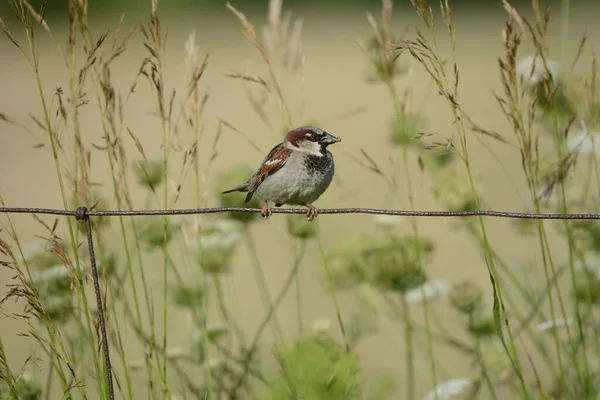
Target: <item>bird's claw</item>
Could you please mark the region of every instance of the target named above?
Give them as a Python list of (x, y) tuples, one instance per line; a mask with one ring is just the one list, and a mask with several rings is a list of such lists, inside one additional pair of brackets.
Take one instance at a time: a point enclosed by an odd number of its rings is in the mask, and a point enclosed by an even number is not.
[(305, 205), (308, 209), (307, 214), (306, 214), (309, 221), (313, 221), (317, 216), (318, 215), (318, 211), (317, 208), (310, 204)]
[(267, 218), (271, 216), (272, 215), (272, 211), (268, 204), (268, 203), (265, 202), (262, 208), (261, 213), (261, 214), (263, 218)]

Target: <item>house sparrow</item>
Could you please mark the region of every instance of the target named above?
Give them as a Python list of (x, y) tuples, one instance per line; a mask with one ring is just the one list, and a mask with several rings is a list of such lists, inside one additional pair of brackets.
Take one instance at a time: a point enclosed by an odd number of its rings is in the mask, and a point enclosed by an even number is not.
[(307, 218), (312, 221), (318, 214), (317, 209), (311, 204), (323, 194), (330, 184), (334, 174), (334, 162), (333, 155), (327, 150), (327, 146), (342, 140), (330, 134), (317, 127), (311, 126), (302, 126), (288, 132), (282, 142), (274, 147), (263, 160), (260, 166), (247, 182), (223, 192), (224, 194), (236, 191), (248, 193), (244, 202), (250, 201), (254, 194), (264, 202), (261, 214), (264, 218), (270, 216), (272, 212), (268, 202), (274, 202), (277, 208), (285, 204), (292, 205), (300, 205), (308, 207)]

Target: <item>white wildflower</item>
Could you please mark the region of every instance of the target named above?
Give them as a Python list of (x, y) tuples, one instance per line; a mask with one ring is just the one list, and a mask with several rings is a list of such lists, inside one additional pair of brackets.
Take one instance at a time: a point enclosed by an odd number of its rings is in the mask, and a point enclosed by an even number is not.
[(50, 244), (48, 240), (42, 239), (38, 239), (31, 242), (25, 243), (22, 247), (23, 254), (25, 259), (28, 260), (32, 256), (36, 256), (40, 253), (44, 253), (50, 250)]
[(451, 285), (449, 282), (440, 280), (431, 280), (426, 282), (421, 286), (408, 291), (404, 294), (406, 302), (413, 304), (422, 304), (426, 301), (431, 301), (436, 299), (437, 297), (445, 295), (449, 293), (451, 289)]
[(472, 386), (472, 384), (470, 380), (464, 378), (460, 379), (452, 379), (444, 382), (439, 385), (433, 390), (428, 393), (422, 400), (452, 400), (456, 396), (460, 394), (465, 390)]
[(518, 76), (523, 79), (523, 80), (527, 86), (534, 86), (548, 78), (548, 73), (554, 79), (556, 79), (560, 66), (556, 61), (551, 60), (547, 60), (547, 71), (543, 61), (539, 55), (527, 57), (519, 61), (516, 66), (516, 71)]
[(570, 326), (573, 324), (573, 320), (570, 318), (564, 319), (562, 318), (560, 319), (545, 321), (541, 323), (534, 326), (534, 331), (540, 333), (547, 331), (555, 327), (559, 327)]
[(23, 257), (25, 262), (31, 268), (41, 270), (56, 265), (61, 261), (57, 254), (52, 251), (52, 245), (49, 240), (39, 239), (34, 241), (27, 243), (22, 246)]
[[(31, 277), (32, 284), (43, 283), (48, 284), (63, 281), (71, 280), (71, 270), (73, 267), (62, 264), (56, 264), (39, 271), (32, 272)], [(111, 250), (107, 250), (104, 257), (106, 258), (108, 267), (109, 269), (113, 260), (113, 254)], [(96, 268), (99, 273), (105, 266), (101, 259), (99, 257), (96, 261)], [(82, 264), (81, 265), (83, 273), (89, 268)], [(73, 272), (74, 276), (76, 273), (74, 270)]]
[(217, 219), (219, 220), (207, 221), (200, 226), (196, 241), (191, 247), (196, 254), (199, 264), (206, 273), (217, 274), (225, 272), (229, 270), (235, 247), (242, 238), (242, 233), (243, 223), (232, 219)]
[(200, 231), (201, 239), (200, 238), (201, 245), (204, 249), (211, 248), (231, 248), (241, 240), (242, 236), (242, 230), (243, 224), (235, 220), (227, 219), (220, 219), (202, 226)]
[(583, 154), (593, 154), (600, 153), (600, 132), (587, 133), (587, 130), (582, 130), (577, 133), (572, 135), (568, 135), (567, 142), (568, 149), (572, 151), (577, 149)]
[(388, 215), (383, 214), (379, 215), (376, 215), (374, 218), (375, 225), (382, 228), (391, 228), (398, 225), (402, 220), (403, 218), (399, 216), (395, 215)]
[(242, 236), (241, 233), (237, 232), (226, 233), (222, 232), (214, 233), (202, 237), (201, 241), (201, 245), (204, 249), (215, 248), (229, 248), (239, 242)]
[(175, 347), (171, 348), (167, 348), (166, 353), (166, 355), (167, 359), (172, 360), (176, 360), (180, 358), (185, 355), (185, 353), (183, 349), (179, 347)]
[(312, 323), (312, 328), (315, 333), (324, 333), (328, 331), (330, 329), (331, 325), (331, 320), (329, 319), (319, 318), (321, 319), (315, 319)]
[(32, 282), (35, 283), (45, 282), (47, 283), (57, 281), (62, 279), (69, 278), (69, 271), (67, 267), (63, 264), (57, 264), (40, 271), (37, 271), (31, 274)]
[(587, 252), (589, 253), (584, 254), (582, 261), (576, 261), (574, 267), (576, 271), (586, 271), (593, 274), (597, 274), (598, 272), (597, 262), (596, 261), (593, 253)]

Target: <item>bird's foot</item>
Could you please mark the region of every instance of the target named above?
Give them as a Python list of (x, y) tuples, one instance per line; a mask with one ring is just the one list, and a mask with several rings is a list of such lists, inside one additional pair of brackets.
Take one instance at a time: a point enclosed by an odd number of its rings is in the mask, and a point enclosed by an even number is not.
[(267, 218), (271, 216), (272, 215), (272, 211), (270, 207), (267, 202), (264, 202), (261, 212), (262, 217), (266, 217)]
[(309, 221), (310, 221), (314, 220), (317, 216), (318, 215), (318, 211), (316, 207), (311, 204), (306, 204), (306, 206), (308, 209), (307, 214), (306, 214)]

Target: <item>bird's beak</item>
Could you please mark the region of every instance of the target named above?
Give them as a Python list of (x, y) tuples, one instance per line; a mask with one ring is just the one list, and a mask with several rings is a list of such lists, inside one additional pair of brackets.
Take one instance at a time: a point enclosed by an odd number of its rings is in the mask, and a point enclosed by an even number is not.
[(338, 137), (332, 135), (328, 133), (325, 133), (323, 137), (319, 140), (319, 143), (326, 146), (335, 143), (340, 142), (342, 139)]

